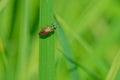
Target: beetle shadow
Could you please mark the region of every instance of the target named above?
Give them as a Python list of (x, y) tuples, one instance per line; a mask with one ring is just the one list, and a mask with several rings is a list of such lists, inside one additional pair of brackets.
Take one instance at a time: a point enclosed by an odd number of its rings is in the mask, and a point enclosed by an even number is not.
[(50, 33), (43, 36), (40, 36), (41, 39), (45, 39), (49, 37), (54, 34), (54, 31)]

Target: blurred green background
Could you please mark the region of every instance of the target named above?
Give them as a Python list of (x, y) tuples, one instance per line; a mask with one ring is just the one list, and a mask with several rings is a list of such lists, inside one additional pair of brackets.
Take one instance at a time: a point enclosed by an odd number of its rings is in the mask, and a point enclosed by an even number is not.
[[(64, 40), (68, 42), (69, 43), (64, 45), (69, 45), (69, 50), (71, 50), (75, 59), (75, 61), (81, 65), (83, 66), (81, 67), (77, 65), (76, 66), (75, 70), (76, 69), (81, 80), (120, 80), (120, 69), (119, 71), (120, 63), (120, 59), (119, 61), (120, 53), (120, 1), (118, 0), (54, 0), (54, 12), (57, 17), (58, 21), (60, 24), (66, 35), (64, 39), (61, 40), (65, 41)], [(28, 37), (21, 37), (24, 36), (24, 31), (21, 30), (22, 26), (22, 20), (25, 16), (22, 15), (23, 12), (24, 0), (0, 0), (0, 80), (24, 80), (21, 78), (17, 76), (22, 75), (24, 75), (28, 78), (25, 80), (38, 80), (38, 67), (39, 59), (38, 61), (39, 51), (39, 39), (38, 34), (39, 30), (38, 25), (39, 27), (39, 0), (29, 0), (30, 2), (30, 7), (25, 10), (29, 10), (28, 14), (30, 18), (29, 26), (30, 27), (25, 30), (30, 30), (27, 35)], [(61, 44), (58, 38), (62, 38), (60, 36), (55, 33), (55, 44), (56, 66), (56, 80), (73, 80), (70, 75), (72, 71), (68, 69), (66, 56), (62, 55), (64, 53), (63, 48), (68, 46), (61, 46)], [(24, 49), (25, 49), (29, 50), (24, 54), (20, 55)], [(96, 77), (92, 76), (92, 73), (99, 78), (94, 78)], [(26, 43), (26, 41), (28, 46), (23, 47)], [(25, 38), (24, 42), (21, 41)], [(73, 64), (77, 64), (74, 61)], [(19, 69), (19, 66), (21, 66), (21, 69)], [(62, 49), (63, 53), (61, 51)]]

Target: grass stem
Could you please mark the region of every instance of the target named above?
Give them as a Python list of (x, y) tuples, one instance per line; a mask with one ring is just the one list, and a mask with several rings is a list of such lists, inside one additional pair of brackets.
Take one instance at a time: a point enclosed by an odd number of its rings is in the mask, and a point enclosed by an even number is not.
[[(55, 80), (55, 60), (54, 55), (55, 57), (54, 51), (55, 47), (54, 49), (54, 34), (44, 39), (40, 38), (39, 41), (40, 42), (39, 45), (40, 54), (39, 57), (40, 58), (39, 61), (39, 80)], [(40, 23), (39, 21), (40, 25), (40, 29), (42, 29), (42, 28), (53, 24), (54, 23), (53, 12), (53, 0), (40, 0), (40, 21), (39, 19)]]

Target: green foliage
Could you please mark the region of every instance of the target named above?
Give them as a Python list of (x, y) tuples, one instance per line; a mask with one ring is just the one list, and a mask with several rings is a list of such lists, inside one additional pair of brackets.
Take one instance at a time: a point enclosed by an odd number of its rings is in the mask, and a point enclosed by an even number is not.
[[(74, 59), (74, 57), (72, 52), (69, 46), (69, 43), (64, 32), (60, 26), (57, 20), (56, 21), (57, 30), (56, 30), (57, 36), (58, 36), (58, 39), (64, 51), (68, 52), (65, 54), (71, 58)], [(70, 61), (68, 61), (66, 62), (68, 66), (68, 70), (72, 70), (70, 74), (71, 74), (72, 80), (78, 80), (81, 79), (79, 77), (78, 71), (75, 69), (74, 68), (76, 68), (76, 65), (70, 62)], [(73, 69), (73, 70), (72, 69)]]
[[(120, 67), (119, 61), (120, 54), (119, 56), (120, 42), (120, 4), (119, 0), (0, 0), (0, 80), (100, 80), (120, 80)], [(54, 33), (50, 36), (44, 39), (39, 37), (38, 32), (43, 28), (54, 24), (57, 28)], [(54, 16), (57, 17), (54, 22)]]

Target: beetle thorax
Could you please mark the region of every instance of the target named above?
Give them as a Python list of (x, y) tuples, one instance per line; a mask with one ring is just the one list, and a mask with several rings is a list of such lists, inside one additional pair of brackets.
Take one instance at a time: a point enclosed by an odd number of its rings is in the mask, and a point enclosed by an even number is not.
[(57, 28), (55, 26), (51, 26), (49, 27), (50, 31), (53, 31)]

